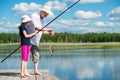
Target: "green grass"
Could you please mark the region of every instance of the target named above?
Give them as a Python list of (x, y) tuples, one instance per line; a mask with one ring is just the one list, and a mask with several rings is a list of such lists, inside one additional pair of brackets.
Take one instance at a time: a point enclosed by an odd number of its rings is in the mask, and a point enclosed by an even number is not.
[[(107, 43), (40, 43), (40, 49), (43, 50), (49, 50), (50, 45), (53, 45), (54, 50), (58, 50), (71, 49), (86, 49), (90, 48), (88, 49), (93, 48), (120, 48), (120, 42), (111, 42)], [(7, 47), (9, 49), (10, 47), (10, 49), (16, 48), (21, 44), (17, 43), (12, 43), (14, 44), (0, 44), (0, 48), (2, 49), (3, 47)], [(11, 46), (15, 46), (12, 48), (11, 47)]]
[(0, 46), (14, 46), (21, 45), (19, 43), (15, 43), (5, 44), (1, 43), (3, 44), (0, 44)]

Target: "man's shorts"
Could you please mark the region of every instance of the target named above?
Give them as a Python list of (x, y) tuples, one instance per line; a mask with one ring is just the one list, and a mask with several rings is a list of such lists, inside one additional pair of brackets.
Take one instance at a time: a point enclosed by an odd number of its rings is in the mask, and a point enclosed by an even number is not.
[(31, 46), (32, 59), (33, 62), (38, 62), (39, 60), (39, 47), (34, 45)]

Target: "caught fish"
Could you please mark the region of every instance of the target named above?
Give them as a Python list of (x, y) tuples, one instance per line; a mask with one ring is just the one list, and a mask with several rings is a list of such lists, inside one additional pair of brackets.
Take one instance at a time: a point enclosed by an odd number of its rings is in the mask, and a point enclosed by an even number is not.
[(50, 45), (49, 52), (50, 50), (50, 55), (53, 56), (53, 45)]

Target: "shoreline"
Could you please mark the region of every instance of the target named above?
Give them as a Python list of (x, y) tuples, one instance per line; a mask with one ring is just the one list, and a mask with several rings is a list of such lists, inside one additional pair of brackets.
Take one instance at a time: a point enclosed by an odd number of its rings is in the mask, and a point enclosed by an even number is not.
[[(120, 42), (107, 42), (93, 43), (58, 43), (50, 42), (48, 43), (40, 43), (40, 49), (43, 50), (49, 50), (50, 46), (54, 46), (52, 47), (56, 50), (67, 49), (80, 49), (85, 48), (83, 49), (87, 48), (85, 49), (92, 48), (120, 48)], [(0, 44), (0, 48), (5, 47), (3, 46), (8, 47), (12, 47), (10, 46), (16, 47), (20, 45), (19, 43), (11, 43), (9, 44)]]

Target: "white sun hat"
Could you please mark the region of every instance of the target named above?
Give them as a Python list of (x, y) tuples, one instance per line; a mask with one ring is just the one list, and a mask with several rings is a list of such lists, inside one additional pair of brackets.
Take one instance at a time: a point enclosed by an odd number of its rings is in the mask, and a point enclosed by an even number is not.
[(39, 9), (42, 11), (44, 11), (50, 15), (51, 14), (52, 14), (51, 8), (46, 6), (42, 8)]
[(24, 15), (21, 17), (21, 21), (22, 23), (26, 22), (31, 21), (31, 19), (28, 15)]

